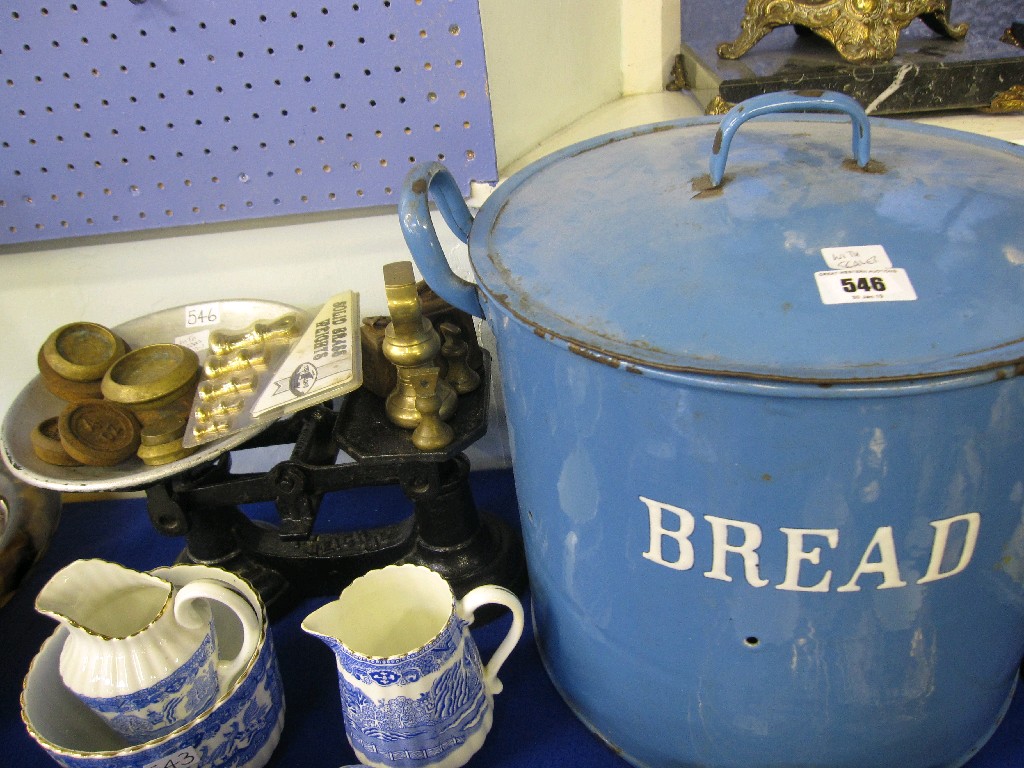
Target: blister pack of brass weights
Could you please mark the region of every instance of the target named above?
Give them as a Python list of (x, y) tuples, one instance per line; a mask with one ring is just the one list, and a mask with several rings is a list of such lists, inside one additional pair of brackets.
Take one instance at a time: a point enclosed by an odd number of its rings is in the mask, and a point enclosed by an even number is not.
[(183, 442), (185, 447), (199, 445), (287, 415), (354, 390), (362, 384), (360, 348), (358, 336), (359, 318), (358, 293), (348, 291), (332, 297), (309, 323), (298, 312), (260, 320), (236, 331), (215, 331), (210, 333), (208, 350)]

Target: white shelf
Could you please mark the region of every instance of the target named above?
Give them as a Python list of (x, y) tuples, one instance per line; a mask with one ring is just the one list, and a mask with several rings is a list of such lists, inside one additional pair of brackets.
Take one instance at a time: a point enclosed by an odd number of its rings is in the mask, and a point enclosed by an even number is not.
[(933, 116), (917, 118), (916, 122), (975, 133), (1024, 145), (1024, 114), (1002, 114), (960, 113), (958, 114), (941, 114)]
[(500, 170), (502, 178), (509, 176), (532, 162), (567, 146), (597, 136), (632, 127), (682, 118), (701, 116), (703, 112), (696, 99), (685, 92), (663, 92), (630, 96), (617, 99), (583, 116), (568, 126), (542, 141), (534, 148)]

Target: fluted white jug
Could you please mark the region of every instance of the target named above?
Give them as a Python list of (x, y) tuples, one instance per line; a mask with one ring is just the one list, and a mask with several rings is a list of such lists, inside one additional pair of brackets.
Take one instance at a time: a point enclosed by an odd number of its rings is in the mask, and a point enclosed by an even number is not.
[[(175, 730), (209, 709), (248, 663), (256, 649), (260, 633), (259, 620), (249, 602), (225, 583), (214, 578), (195, 580), (177, 589), (169, 580), (100, 560), (77, 560), (56, 573), (37, 595), (36, 610), (66, 625), (69, 633), (60, 658), (60, 674), (67, 687), (130, 743), (141, 743)], [(220, 659), (209, 600), (221, 602), (237, 615), (242, 627), (242, 648), (232, 659)]]

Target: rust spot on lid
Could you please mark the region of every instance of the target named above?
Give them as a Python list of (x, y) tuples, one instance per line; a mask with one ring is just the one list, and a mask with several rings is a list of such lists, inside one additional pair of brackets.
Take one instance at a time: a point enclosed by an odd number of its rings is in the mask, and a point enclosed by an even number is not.
[(623, 361), (587, 348), (571, 343), (567, 346), (569, 351), (586, 359), (617, 369), (622, 366)]
[(821, 97), (824, 93), (824, 91), (820, 89), (804, 89), (795, 91), (796, 95), (807, 97), (816, 98)]
[(853, 158), (848, 158), (843, 161), (842, 166), (844, 169), (871, 174), (882, 174), (887, 172), (888, 170), (884, 163), (876, 160), (869, 160), (865, 167), (860, 167)]
[(690, 199), (704, 199), (718, 196), (722, 194), (722, 190), (726, 182), (732, 179), (732, 175), (727, 174), (723, 179), (721, 184), (717, 186), (712, 185), (710, 174), (705, 173), (690, 180), (691, 190), (696, 193)]
[(722, 187), (717, 187), (699, 193), (693, 196), (691, 199), (704, 199), (717, 197), (722, 194)]
[(422, 194), (426, 192), (428, 187), (427, 181), (421, 178), (415, 180), (412, 184), (411, 188), (413, 193), (418, 194)]
[(714, 139), (712, 151), (713, 154), (717, 155), (721, 150), (723, 139), (723, 133), (720, 127), (716, 132)]

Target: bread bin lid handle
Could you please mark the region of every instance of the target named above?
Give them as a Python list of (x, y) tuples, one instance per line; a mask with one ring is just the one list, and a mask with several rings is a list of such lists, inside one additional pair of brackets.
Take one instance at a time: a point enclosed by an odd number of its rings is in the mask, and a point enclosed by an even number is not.
[(749, 119), (763, 115), (790, 112), (841, 112), (850, 116), (853, 128), (852, 145), (854, 158), (860, 168), (866, 168), (870, 159), (870, 124), (867, 114), (856, 100), (844, 94), (831, 91), (786, 91), (754, 97), (734, 106), (723, 118), (714, 140), (710, 162), (710, 175), (711, 187), (719, 187), (724, 179), (728, 152), (734, 135), (740, 126)]

